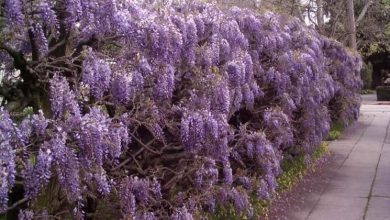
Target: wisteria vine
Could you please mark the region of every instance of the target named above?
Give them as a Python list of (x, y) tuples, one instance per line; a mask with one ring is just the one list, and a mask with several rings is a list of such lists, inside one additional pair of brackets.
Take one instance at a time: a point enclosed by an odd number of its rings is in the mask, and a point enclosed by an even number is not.
[[(216, 211), (217, 207), (231, 204), (237, 213), (253, 218), (254, 212), (250, 199), (254, 197), (264, 200), (270, 199), (277, 188), (277, 177), (282, 171), (279, 165), (285, 156), (310, 155), (327, 135), (332, 121), (342, 121), (345, 125), (357, 119), (359, 114), (361, 81), (360, 76), (361, 61), (358, 55), (345, 49), (340, 43), (322, 36), (293, 18), (271, 12), (260, 13), (235, 7), (223, 11), (213, 4), (197, 3), (165, 6), (116, 0), (5, 0), (4, 13), (7, 23), (1, 31), (0, 54), (4, 75), (1, 86), (2, 106), (0, 110), (0, 159), (1, 165), (0, 212), (5, 213), (24, 207), (19, 212), (20, 220), (47, 217), (85, 219), (98, 215), (113, 219), (196, 219), (203, 213)], [(17, 116), (18, 110), (32, 105), (34, 112), (21, 120)], [(15, 201), (15, 188), (22, 186), (22, 201)], [(23, 101), (18, 109), (10, 104), (19, 99)], [(10, 91), (21, 91), (23, 95), (10, 97)]]

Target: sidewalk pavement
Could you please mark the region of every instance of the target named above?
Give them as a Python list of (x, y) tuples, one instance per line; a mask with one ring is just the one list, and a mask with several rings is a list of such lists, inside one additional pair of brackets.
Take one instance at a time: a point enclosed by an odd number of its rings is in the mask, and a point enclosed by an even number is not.
[(364, 101), (361, 110), (361, 116), (358, 121), (352, 126), (346, 129), (341, 138), (330, 143), (329, 147), (335, 159), (330, 167), (323, 172), (322, 179), (317, 180), (320, 187), (312, 192), (308, 192), (303, 195), (304, 201), (298, 210), (289, 213), (288, 219), (311, 220), (381, 220), (390, 219), (390, 136), (389, 132), (390, 118), (390, 102), (376, 102), (373, 95), (363, 96)]

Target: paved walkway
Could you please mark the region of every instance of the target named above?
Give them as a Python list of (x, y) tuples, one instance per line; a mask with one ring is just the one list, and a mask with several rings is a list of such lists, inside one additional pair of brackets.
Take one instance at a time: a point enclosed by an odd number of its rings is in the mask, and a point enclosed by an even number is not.
[(346, 130), (340, 139), (330, 143), (330, 149), (335, 158), (330, 167), (326, 168), (322, 177), (318, 181), (318, 189), (314, 190), (303, 195), (304, 201), (295, 211), (289, 213), (288, 219), (311, 220), (381, 220), (390, 219), (390, 136), (389, 132), (390, 118), (390, 102), (375, 102), (375, 95), (365, 95), (361, 111), (361, 116), (358, 122)]

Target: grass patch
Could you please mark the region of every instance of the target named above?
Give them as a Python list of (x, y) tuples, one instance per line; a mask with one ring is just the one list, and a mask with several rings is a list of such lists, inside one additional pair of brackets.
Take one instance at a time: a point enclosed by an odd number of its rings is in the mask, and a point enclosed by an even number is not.
[[(204, 215), (206, 215), (208, 220), (247, 220), (249, 219), (246, 212), (241, 213), (237, 213), (234, 208), (235, 207), (231, 204), (227, 204), (226, 206), (217, 206), (216, 211), (213, 213), (206, 213), (208, 214), (202, 213), (199, 217), (198, 215), (199, 219), (203, 219)], [(251, 203), (253, 210), (253, 218), (250, 219), (259, 219), (264, 216), (265, 216), (268, 211), (268, 206), (269, 208), (270, 201), (266, 200), (262, 200), (258, 199), (256, 195), (251, 195), (249, 199), (250, 204)]]
[(305, 172), (306, 168), (305, 162), (304, 160), (304, 156), (298, 156), (292, 159), (287, 159), (282, 161), (281, 166), (283, 172), (282, 173), (277, 179), (278, 185), (278, 192), (282, 192), (289, 189), (297, 183), (303, 176)]
[(335, 140), (339, 138), (344, 129), (344, 125), (340, 122), (336, 122), (338, 121), (334, 122), (333, 122), (330, 129), (328, 136), (327, 141), (330, 141)]
[(282, 161), (281, 166), (283, 173), (277, 178), (278, 186), (278, 192), (283, 192), (290, 189), (296, 185), (304, 176), (308, 172), (306, 171), (312, 170), (318, 160), (329, 154), (329, 151), (327, 142), (323, 142), (320, 147), (317, 148), (313, 153), (313, 154), (305, 158), (305, 156), (297, 156), (291, 159), (286, 159)]

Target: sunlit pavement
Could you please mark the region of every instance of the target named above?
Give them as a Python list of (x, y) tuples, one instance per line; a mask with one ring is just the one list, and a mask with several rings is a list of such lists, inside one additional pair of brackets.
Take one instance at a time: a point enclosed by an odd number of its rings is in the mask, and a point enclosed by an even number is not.
[(292, 212), (288, 219), (329, 220), (357, 220), (361, 219), (374, 220), (390, 219), (390, 136), (389, 132), (390, 110), (390, 102), (377, 102), (375, 95), (364, 95), (361, 110), (361, 116), (357, 122), (346, 130), (339, 140), (331, 142), (329, 146), (334, 158), (329, 168), (324, 171), (323, 179), (319, 181), (319, 185), (320, 191), (309, 192), (303, 196), (305, 200), (300, 208)]

